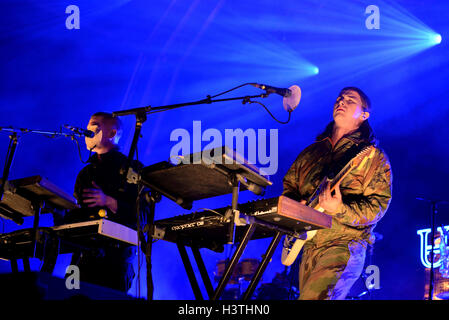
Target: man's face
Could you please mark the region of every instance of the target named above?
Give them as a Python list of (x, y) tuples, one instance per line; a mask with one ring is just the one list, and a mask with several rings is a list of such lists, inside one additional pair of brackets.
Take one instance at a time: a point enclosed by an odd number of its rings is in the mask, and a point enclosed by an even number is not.
[(87, 150), (97, 151), (96, 148), (103, 148), (107, 146), (111, 143), (110, 138), (114, 136), (115, 134), (114, 130), (111, 125), (106, 124), (102, 117), (92, 116), (87, 126), (87, 129), (94, 132), (95, 136), (91, 138), (86, 137), (85, 139)]
[(341, 127), (349, 128), (354, 127), (358, 127), (364, 119), (362, 114), (364, 113), (360, 96), (356, 91), (351, 90), (347, 90), (342, 93), (337, 99), (334, 105), (333, 116), (335, 123)]

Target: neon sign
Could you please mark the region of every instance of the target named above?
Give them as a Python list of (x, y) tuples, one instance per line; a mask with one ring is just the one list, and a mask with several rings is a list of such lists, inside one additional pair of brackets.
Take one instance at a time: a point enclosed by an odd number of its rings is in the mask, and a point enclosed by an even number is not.
[[(420, 258), (423, 265), (427, 268), (431, 268), (430, 254), (432, 250), (432, 245), (429, 240), (429, 236), (431, 232), (431, 228), (417, 230), (417, 234), (420, 235)], [(440, 254), (440, 249), (438, 244), (434, 244), (434, 257)], [(437, 268), (441, 266), (441, 258), (436, 261), (434, 259), (434, 268)], [(443, 235), (442, 227), (436, 227), (436, 234), (438, 231), (440, 235)], [(444, 229), (449, 232), (449, 225), (444, 227)], [(447, 244), (448, 239), (446, 239)]]

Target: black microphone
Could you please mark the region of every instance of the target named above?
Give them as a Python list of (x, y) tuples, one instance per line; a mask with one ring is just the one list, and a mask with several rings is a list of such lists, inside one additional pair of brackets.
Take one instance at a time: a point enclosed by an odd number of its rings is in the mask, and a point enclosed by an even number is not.
[(95, 133), (93, 131), (84, 129), (78, 127), (74, 127), (66, 124), (64, 127), (72, 131), (73, 132), (78, 134), (89, 138), (93, 138), (95, 135)]
[(268, 93), (275, 93), (284, 97), (283, 100), (283, 106), (286, 111), (291, 112), (297, 107), (300, 101), (301, 97), (301, 89), (296, 85), (292, 85), (289, 89), (283, 88), (279, 88), (261, 84), (254, 83), (250, 83), (251, 85), (264, 90)]
[(292, 91), (289, 89), (283, 88), (279, 88), (267, 85), (255, 83), (251, 83), (252, 86), (259, 88), (263, 90), (266, 90), (267, 93), (275, 93), (284, 97), (289, 97), (292, 95)]

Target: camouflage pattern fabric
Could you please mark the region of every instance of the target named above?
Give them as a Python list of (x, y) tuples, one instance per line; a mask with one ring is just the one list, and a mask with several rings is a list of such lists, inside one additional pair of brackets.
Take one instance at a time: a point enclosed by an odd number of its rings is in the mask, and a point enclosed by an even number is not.
[[(386, 155), (382, 150), (377, 147), (374, 156), (366, 162), (362, 168), (355, 168), (341, 181), (340, 188), (343, 202), (340, 209), (335, 213), (323, 212), (332, 216), (332, 227), (328, 229), (318, 230), (314, 238), (308, 241), (305, 246), (301, 268), (304, 279), (300, 279), (300, 285), (305, 295), (301, 297), (320, 298), (342, 298), (343, 294), (332, 293), (334, 287), (342, 276), (346, 276), (344, 271), (348, 261), (357, 260), (362, 265), (358, 268), (363, 268), (363, 261), (351, 255), (351, 246), (354, 246), (354, 241), (363, 247), (374, 242), (372, 232), (377, 223), (384, 215), (388, 208), (391, 199), (392, 185), (392, 177), (390, 164)], [(333, 148), (331, 141), (328, 136), (314, 143), (302, 151), (284, 177), (284, 189), (283, 194), (298, 200), (308, 200), (323, 179), (330, 174), (337, 174), (347, 161), (343, 161), (347, 151), (360, 144), (370, 142), (363, 139), (360, 131), (356, 131), (351, 134), (343, 137)], [(313, 295), (308, 292), (319, 290), (319, 287), (325, 291)], [(352, 265), (355, 271), (353, 275), (361, 273)], [(358, 256), (365, 255), (359, 249)]]
[(326, 299), (339, 300), (344, 299), (352, 286), (360, 276), (363, 269), (366, 250), (366, 241), (337, 241), (332, 243), (328, 243), (318, 248), (315, 244), (305, 246), (300, 267), (299, 282), (300, 280), (300, 300), (322, 300)]

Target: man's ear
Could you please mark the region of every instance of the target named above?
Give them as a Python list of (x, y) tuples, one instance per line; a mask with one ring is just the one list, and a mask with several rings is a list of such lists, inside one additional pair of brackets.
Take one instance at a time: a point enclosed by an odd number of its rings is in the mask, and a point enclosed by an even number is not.
[(362, 120), (366, 120), (370, 117), (370, 113), (365, 111), (364, 113), (363, 111), (361, 115), (362, 119)]

